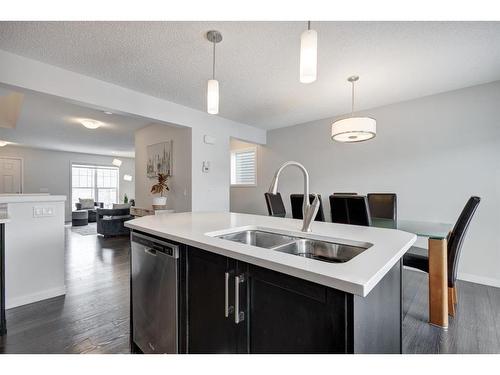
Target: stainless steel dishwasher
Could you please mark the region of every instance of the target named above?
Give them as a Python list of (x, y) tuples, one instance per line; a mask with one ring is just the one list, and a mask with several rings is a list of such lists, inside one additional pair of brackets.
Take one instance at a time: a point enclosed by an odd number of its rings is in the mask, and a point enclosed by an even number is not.
[(132, 299), (133, 339), (136, 345), (145, 353), (178, 353), (178, 326), (177, 322), (178, 312), (178, 266), (179, 250), (178, 246), (143, 234), (132, 232), (131, 237), (132, 282), (131, 287)]

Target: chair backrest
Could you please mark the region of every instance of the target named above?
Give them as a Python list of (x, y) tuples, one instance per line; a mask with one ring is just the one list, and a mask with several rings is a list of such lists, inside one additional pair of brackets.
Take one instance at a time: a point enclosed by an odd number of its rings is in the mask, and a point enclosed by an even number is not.
[(280, 193), (273, 194), (268, 192), (264, 194), (265, 196), (269, 216), (281, 217), (285, 217), (286, 216), (286, 212), (284, 204), (282, 199)]
[(329, 199), (330, 203), (332, 222), (337, 223), (350, 224), (354, 225), (369, 226), (371, 225), (370, 213), (366, 196), (356, 195), (330, 195)]
[(357, 193), (351, 192), (334, 192), (333, 195), (357, 195)]
[(377, 218), (390, 219), (396, 221), (397, 219), (397, 195), (393, 193), (368, 193), (367, 196), (370, 212), (371, 218)]
[(458, 219), (448, 239), (448, 286), (452, 288), (455, 284), (457, 276), (458, 266), (463, 241), (472, 218), (480, 202), (480, 197), (472, 196), (467, 202)]
[[(302, 208), (304, 196), (303, 194), (291, 194), (290, 197), (292, 212), (292, 217), (296, 219), (303, 219), (303, 213)], [(322, 202), (321, 196), (322, 195), (318, 194), (320, 204), (318, 212), (315, 218), (315, 221), (325, 221), (325, 219)], [(309, 194), (309, 202), (312, 203), (314, 199), (314, 194)]]

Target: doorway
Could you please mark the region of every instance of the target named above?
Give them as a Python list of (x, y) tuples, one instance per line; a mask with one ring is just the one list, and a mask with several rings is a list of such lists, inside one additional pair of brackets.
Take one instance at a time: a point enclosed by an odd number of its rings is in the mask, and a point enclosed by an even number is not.
[(22, 194), (22, 159), (18, 158), (0, 158), (0, 194)]

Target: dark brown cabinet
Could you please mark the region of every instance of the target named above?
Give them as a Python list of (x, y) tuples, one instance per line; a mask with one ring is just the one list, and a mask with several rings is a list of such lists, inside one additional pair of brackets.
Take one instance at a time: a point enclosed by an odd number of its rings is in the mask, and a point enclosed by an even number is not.
[(248, 333), (249, 352), (254, 353), (346, 353), (345, 310), (346, 294), (312, 283), (272, 271), (250, 265), (248, 269), (248, 286), (249, 296), (248, 301), (250, 322)]
[(398, 262), (366, 299), (354, 295), (199, 249), (188, 247), (187, 252), (185, 292), (187, 316), (185, 330), (188, 353), (399, 353), (401, 349), (401, 266)]
[(189, 353), (232, 353), (245, 352), (240, 343), (244, 338), (245, 326), (244, 319), (237, 325), (234, 320), (234, 297), (235, 289), (234, 278), (238, 271), (238, 262), (232, 259), (193, 248), (189, 248), (187, 256), (187, 300), (188, 304), (187, 313), (187, 349)]

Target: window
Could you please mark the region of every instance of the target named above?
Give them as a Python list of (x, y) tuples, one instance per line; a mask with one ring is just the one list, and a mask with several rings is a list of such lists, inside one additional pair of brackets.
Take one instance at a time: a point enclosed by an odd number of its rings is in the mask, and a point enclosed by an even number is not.
[(257, 150), (254, 146), (253, 148), (239, 149), (231, 152), (231, 185), (240, 186), (256, 186), (257, 182), (257, 167), (256, 163), (257, 155)]
[(79, 198), (91, 198), (95, 201), (104, 203), (105, 206), (109, 206), (114, 203), (118, 203), (119, 168), (114, 167), (72, 164), (72, 207), (75, 207), (75, 203), (79, 202)]

